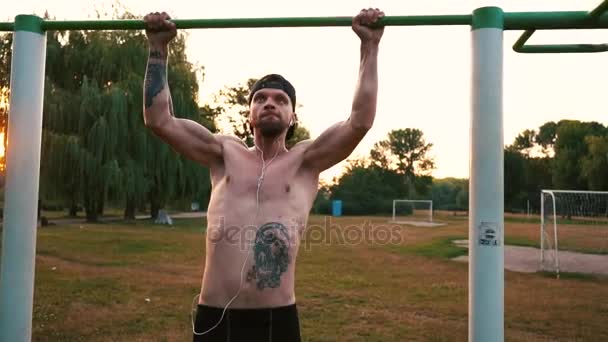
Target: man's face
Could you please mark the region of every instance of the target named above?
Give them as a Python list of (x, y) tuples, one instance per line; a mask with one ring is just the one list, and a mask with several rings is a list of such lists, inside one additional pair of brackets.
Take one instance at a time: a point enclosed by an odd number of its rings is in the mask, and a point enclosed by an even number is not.
[(268, 88), (258, 90), (254, 95), (250, 107), (250, 123), (253, 129), (258, 128), (263, 136), (268, 137), (276, 137), (287, 130), (293, 117), (293, 113), (291, 101), (288, 95), (283, 90)]

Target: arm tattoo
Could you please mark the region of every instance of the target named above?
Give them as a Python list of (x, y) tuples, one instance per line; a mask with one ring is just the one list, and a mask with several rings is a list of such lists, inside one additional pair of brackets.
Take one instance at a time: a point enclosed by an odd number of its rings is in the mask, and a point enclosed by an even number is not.
[(163, 54), (159, 51), (150, 51), (149, 56), (149, 57), (153, 58), (164, 59), (164, 58)]
[(289, 254), (290, 246), (290, 241), (287, 229), (283, 224), (275, 222), (270, 222), (261, 226), (256, 234), (253, 248), (254, 254), (254, 264), (247, 275), (247, 281), (256, 280), (258, 289), (262, 290), (265, 288), (276, 288), (280, 287), (281, 275), (286, 272), (291, 259)]
[(153, 62), (149, 62), (147, 68), (145, 84), (145, 107), (149, 109), (152, 105), (153, 98), (159, 94), (164, 88), (166, 84), (166, 65), (163, 63)]

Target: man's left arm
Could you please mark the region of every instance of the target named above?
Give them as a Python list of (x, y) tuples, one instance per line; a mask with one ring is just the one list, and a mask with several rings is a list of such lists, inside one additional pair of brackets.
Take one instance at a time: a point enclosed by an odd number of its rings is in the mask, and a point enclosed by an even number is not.
[(354, 96), (351, 114), (349, 118), (330, 127), (307, 146), (304, 155), (304, 164), (320, 172), (340, 162), (348, 157), (373, 125), (376, 112), (378, 85), (378, 58), (379, 44), (384, 28), (371, 28), (367, 26), (373, 24), (384, 15), (381, 11), (369, 9), (361, 11), (353, 20), (353, 29), (361, 39), (361, 52), (359, 77)]

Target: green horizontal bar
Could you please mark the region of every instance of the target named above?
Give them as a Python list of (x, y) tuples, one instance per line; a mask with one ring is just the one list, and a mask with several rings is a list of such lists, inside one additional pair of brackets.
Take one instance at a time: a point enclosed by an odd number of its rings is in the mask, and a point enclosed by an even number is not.
[[(352, 17), (288, 17), (286, 18), (256, 18), (212, 19), (193, 19), (173, 20), (178, 29), (249, 28), (278, 27), (327, 27), (352, 26)], [(505, 30), (517, 30), (534, 28), (539, 29), (571, 29), (594, 28), (608, 28), (608, 16), (602, 18), (596, 22), (589, 23), (589, 16), (587, 12), (557, 12), (551, 13), (535, 12), (505, 13)], [(107, 21), (47, 21), (43, 23), (43, 30), (117, 30), (129, 29), (140, 30), (145, 28), (142, 20), (109, 20)], [(379, 21), (379, 25), (384, 26), (471, 25), (472, 15), (440, 15), (438, 16), (388, 16)]]
[[(179, 29), (213, 28), (250, 28), (273, 27), (323, 27), (350, 26), (352, 22), (352, 17), (289, 17), (281, 18), (185, 19), (172, 20)], [(608, 28), (608, 16), (602, 16), (593, 21), (589, 21), (589, 13), (585, 12), (515, 12), (504, 14), (505, 30), (550, 29), (591, 29)], [(142, 20), (106, 20), (98, 21), (91, 20), (87, 21), (45, 21), (41, 24), (44, 30), (140, 30), (145, 28)], [(388, 16), (379, 21), (379, 25), (388, 26), (465, 25), (471, 25), (472, 15), (423, 15), (421, 16)], [(0, 31), (13, 31), (13, 23), (0, 23)]]
[(519, 49), (517, 52), (524, 53), (589, 53), (604, 52), (608, 51), (608, 44), (570, 44), (566, 45), (537, 45), (525, 46)]
[[(173, 20), (178, 29), (215, 28), (251, 28), (274, 27), (319, 27), (352, 26), (352, 17), (289, 17), (287, 18), (252, 18), (230, 19), (195, 19)], [(110, 20), (106, 21), (45, 21), (42, 26), (46, 30), (117, 30), (130, 29), (137, 30), (144, 29), (144, 24), (142, 20)], [(442, 15), (440, 16), (387, 16), (378, 23), (382, 26), (405, 26), (428, 25), (469, 25), (471, 21), (471, 15)]]
[(5, 31), (14, 31), (14, 23), (10, 22), (0, 22), (0, 32)]
[[(352, 22), (352, 17), (298, 17), (276, 18), (182, 19), (173, 20), (178, 29), (215, 28), (250, 28), (273, 27), (321, 27), (350, 26)], [(505, 13), (504, 18), (505, 30), (552, 29), (593, 29), (608, 28), (608, 15), (598, 16), (597, 20), (589, 21), (590, 13), (578, 11), (576, 12), (519, 12)], [(98, 21), (91, 20), (87, 21), (45, 21), (41, 24), (44, 30), (140, 30), (145, 28), (142, 20), (104, 20)], [(379, 21), (379, 25), (386, 26), (467, 25), (471, 25), (472, 15), (423, 15), (419, 16), (387, 16)], [(13, 23), (0, 23), (0, 31), (12, 31), (14, 27)]]
[(535, 12), (516, 12), (505, 14), (505, 30), (530, 30), (534, 29), (539, 30), (564, 29), (603, 29), (608, 28), (608, 16), (603, 16), (596, 18), (592, 18), (588, 12)]
[[(577, 44), (555, 45), (524, 45), (534, 33), (536, 29), (543, 29), (538, 25), (534, 25), (526, 30), (515, 43), (513, 47), (514, 51), (521, 53), (583, 53), (604, 52), (608, 51), (608, 45), (604, 44)], [(570, 12), (579, 14), (569, 16), (572, 18), (563, 17), (564, 21), (576, 19), (580, 28), (594, 28), (601, 27), (602, 23), (607, 20), (607, 16), (602, 14), (608, 10), (608, 0), (604, 0), (600, 5), (590, 12)], [(547, 27), (544, 29), (550, 29), (554, 27)], [(525, 14), (520, 16), (525, 17)]]

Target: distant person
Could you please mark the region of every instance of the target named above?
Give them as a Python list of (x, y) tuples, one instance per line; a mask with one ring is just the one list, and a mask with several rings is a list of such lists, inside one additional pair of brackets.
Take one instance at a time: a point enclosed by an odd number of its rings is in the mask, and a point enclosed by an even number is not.
[[(295, 123), (296, 91), (292, 84), (279, 74), (266, 75), (252, 86), (249, 98), (249, 124), (253, 131), (255, 147), (249, 148), (235, 136), (214, 134), (196, 122), (175, 117), (167, 81), (168, 45), (178, 32), (166, 13), (150, 13), (144, 18), (149, 45), (149, 56), (144, 86), (144, 119), (146, 127), (178, 153), (210, 169), (212, 191), (207, 213), (206, 259), (193, 333), (193, 341), (300, 341), (300, 327), (294, 288), (296, 257), (307, 219), (318, 189), (318, 174), (348, 157), (373, 125), (376, 110), (378, 79), (377, 66), (379, 45), (383, 32), (383, 27), (371, 28), (385, 14), (377, 9), (365, 9), (353, 18), (352, 28), (361, 40), (359, 78), (355, 92), (350, 117), (331, 126), (316, 139), (300, 142), (288, 150), (285, 143), (287, 133)], [(247, 53), (266, 55), (270, 58), (291, 59), (290, 52), (284, 50), (280, 41), (266, 39), (262, 33), (257, 36), (258, 48)], [(317, 74), (314, 66), (310, 66), (311, 81), (331, 89), (334, 75)], [(330, 96), (320, 101), (332, 101)]]

